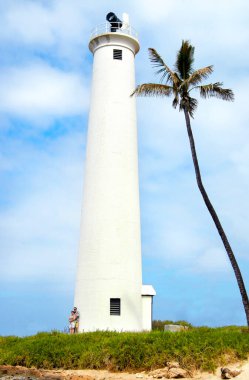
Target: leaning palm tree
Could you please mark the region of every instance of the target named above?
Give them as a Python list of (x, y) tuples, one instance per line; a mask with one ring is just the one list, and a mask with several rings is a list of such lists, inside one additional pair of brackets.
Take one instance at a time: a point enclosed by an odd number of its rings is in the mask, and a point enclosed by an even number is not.
[(213, 71), (213, 66), (209, 66), (196, 70), (193, 69), (194, 57), (194, 47), (187, 41), (183, 41), (180, 49), (177, 54), (174, 70), (171, 70), (165, 63), (155, 49), (149, 49), (150, 59), (156, 70), (156, 74), (161, 75), (161, 83), (148, 83), (137, 86), (131, 96), (135, 95), (140, 96), (159, 96), (166, 97), (173, 96), (173, 100), (172, 104), (174, 108), (179, 107), (179, 110), (184, 112), (186, 124), (190, 145), (195, 172), (198, 187), (208, 210), (214, 222), (223, 243), (236, 277), (245, 311), (248, 327), (249, 329), (249, 302), (248, 297), (241, 272), (232, 249), (220, 221), (203, 185), (199, 166), (197, 156), (194, 139), (191, 127), (190, 118), (194, 116), (194, 113), (197, 108), (197, 100), (190, 96), (191, 90), (197, 90), (202, 98), (214, 97), (229, 101), (234, 101), (234, 95), (231, 89), (223, 89), (223, 83), (219, 82), (207, 84), (201, 84), (203, 80), (207, 78)]

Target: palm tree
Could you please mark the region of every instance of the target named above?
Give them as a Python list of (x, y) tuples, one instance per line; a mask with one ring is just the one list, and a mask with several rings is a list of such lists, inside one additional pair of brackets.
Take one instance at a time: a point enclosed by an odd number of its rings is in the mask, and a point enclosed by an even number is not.
[(131, 96), (135, 95), (140, 96), (160, 96), (165, 97), (173, 96), (172, 106), (175, 108), (179, 107), (179, 111), (183, 111), (185, 118), (192, 156), (198, 187), (208, 210), (214, 222), (225, 248), (233, 269), (239, 287), (246, 316), (248, 328), (249, 328), (249, 302), (248, 297), (241, 272), (232, 249), (220, 221), (203, 185), (195, 147), (195, 144), (190, 121), (190, 117), (193, 117), (198, 103), (196, 99), (190, 96), (191, 90), (197, 90), (202, 98), (214, 97), (229, 101), (234, 101), (234, 95), (231, 89), (223, 89), (223, 83), (219, 82), (201, 85), (202, 81), (207, 78), (213, 71), (213, 66), (209, 66), (196, 70), (193, 69), (194, 57), (194, 47), (187, 41), (182, 41), (181, 47), (177, 54), (174, 70), (171, 70), (165, 63), (155, 49), (149, 48), (150, 59), (156, 70), (156, 74), (161, 75), (161, 83), (148, 83), (137, 86)]

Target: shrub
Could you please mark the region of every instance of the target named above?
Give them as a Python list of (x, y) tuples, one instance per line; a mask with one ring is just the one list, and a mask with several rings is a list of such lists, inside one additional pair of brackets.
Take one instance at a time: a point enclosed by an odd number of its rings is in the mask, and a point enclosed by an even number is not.
[(0, 364), (11, 365), (20, 365), (31, 367), (51, 369), (51, 368), (80, 369), (90, 368), (95, 369), (108, 369), (116, 371), (127, 371), (150, 370), (165, 366), (168, 361), (178, 361), (182, 367), (189, 370), (196, 369), (213, 371), (219, 365), (225, 365), (232, 361), (247, 359), (249, 352), (249, 334), (243, 334), (239, 327), (211, 328), (203, 327), (201, 328), (193, 328), (177, 333), (157, 331), (138, 333), (120, 333), (107, 331), (105, 332), (99, 331), (91, 333), (85, 333), (74, 335), (70, 335), (54, 331), (50, 333), (40, 333), (36, 335), (22, 338), (14, 337), (0, 337)]

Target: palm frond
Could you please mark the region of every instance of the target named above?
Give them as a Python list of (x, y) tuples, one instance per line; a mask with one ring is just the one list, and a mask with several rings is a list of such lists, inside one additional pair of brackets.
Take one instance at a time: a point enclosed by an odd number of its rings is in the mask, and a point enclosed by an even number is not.
[(148, 84), (144, 84), (137, 86), (133, 93), (129, 96), (137, 95), (135, 96), (162, 96), (162, 97), (171, 95), (173, 91), (173, 87), (171, 86), (161, 84), (147, 83)]
[(194, 118), (194, 113), (197, 108), (198, 104), (198, 101), (196, 99), (189, 96), (187, 96), (183, 98), (182, 97), (179, 108), (180, 111), (186, 109), (191, 117)]
[(193, 65), (194, 61), (194, 47), (187, 41), (182, 41), (181, 47), (177, 54), (177, 57), (175, 65), (175, 71), (172, 71), (165, 63), (156, 50), (151, 48), (149, 49), (150, 59), (154, 66), (158, 69), (156, 73), (161, 75), (161, 80), (166, 80), (166, 84), (147, 83), (137, 86), (136, 88), (130, 96), (149, 96), (168, 97), (172, 95), (173, 98), (172, 105), (175, 109), (179, 106), (179, 111), (186, 110), (193, 119), (198, 103), (196, 99), (190, 96), (190, 91), (194, 89), (198, 89), (202, 98), (215, 97), (230, 101), (234, 101), (234, 95), (232, 89), (223, 89), (223, 83), (219, 82), (203, 85), (198, 85), (213, 72), (213, 66), (211, 65), (194, 71)]
[(190, 45), (189, 41), (184, 41), (183, 39), (182, 44), (180, 50), (178, 51), (176, 59), (175, 68), (177, 72), (182, 80), (186, 80), (193, 72), (194, 52), (194, 46)]
[(175, 109), (178, 105), (179, 103), (179, 98), (178, 93), (177, 94), (176, 93), (172, 103), (172, 105)]
[(201, 83), (203, 79), (207, 79), (209, 76), (213, 71), (213, 66), (211, 65), (197, 70), (192, 73), (189, 77), (189, 78), (184, 81), (183, 83), (186, 82), (189, 88), (189, 85), (195, 86), (196, 85), (199, 83)]
[(161, 77), (160, 81), (163, 82), (166, 77), (166, 83), (170, 83), (172, 84), (177, 82), (178, 81), (178, 77), (175, 74), (165, 63), (161, 57), (154, 48), (149, 48), (150, 61), (152, 62), (153, 66), (159, 68), (156, 72), (156, 74), (162, 74)]
[(215, 82), (217, 83), (206, 84), (208, 85), (196, 86), (195, 88), (199, 89), (200, 93), (200, 96), (204, 98), (214, 97), (219, 98), (223, 100), (229, 101), (233, 101), (234, 99), (234, 94), (232, 90), (230, 89), (226, 89), (222, 88), (223, 83), (221, 82)]

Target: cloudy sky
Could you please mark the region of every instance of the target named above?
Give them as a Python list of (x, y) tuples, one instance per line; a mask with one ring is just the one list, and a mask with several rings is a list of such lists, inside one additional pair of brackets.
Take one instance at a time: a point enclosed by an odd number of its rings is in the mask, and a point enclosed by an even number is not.
[[(182, 39), (188, 39), (195, 47), (195, 68), (213, 64), (215, 69), (210, 81), (224, 81), (224, 86), (234, 89), (235, 103), (227, 103), (220, 100), (201, 100), (192, 124), (205, 185), (227, 233), (239, 263), (249, 292), (249, 109), (248, 104), (249, 82), (249, 3), (245, 0), (125, 0), (0, 0), (0, 252), (0, 335), (12, 334), (25, 335), (53, 329), (64, 330), (73, 300), (78, 245), (92, 61), (88, 46), (91, 29), (105, 21), (105, 16), (110, 10), (118, 14), (129, 13), (132, 25), (138, 31), (141, 49), (136, 58), (136, 83), (156, 81), (148, 56), (148, 48), (153, 46), (172, 67)], [(186, 320), (196, 325), (218, 326), (228, 324), (245, 324), (245, 317), (235, 278), (212, 221), (197, 190), (183, 115), (172, 108), (169, 99), (138, 98), (137, 102), (143, 266), (143, 281), (154, 285), (157, 291), (154, 306), (154, 319)]]

